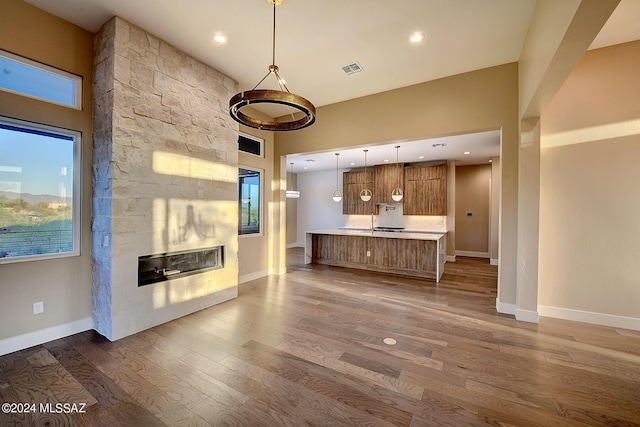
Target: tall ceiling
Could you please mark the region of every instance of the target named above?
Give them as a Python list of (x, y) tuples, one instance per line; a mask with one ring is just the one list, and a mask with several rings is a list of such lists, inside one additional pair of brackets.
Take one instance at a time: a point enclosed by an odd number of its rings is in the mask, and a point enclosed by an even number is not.
[[(535, 6), (536, 0), (307, 0), (286, 0), (276, 11), (276, 64), (291, 91), (308, 99), (317, 107), (474, 70), (518, 61)], [(116, 15), (142, 28), (239, 82), (240, 90), (252, 89), (267, 72), (272, 56), (273, 7), (265, 0), (25, 0), (36, 6), (95, 33), (110, 18)], [(599, 47), (640, 39), (640, 0), (623, 0), (591, 47)], [(348, 75), (341, 68), (356, 61), (364, 71)], [(409, 43), (409, 37), (416, 32), (426, 35), (421, 43)], [(259, 88), (276, 88), (275, 79), (268, 78)], [(226, 42), (221, 44), (212, 41), (215, 34), (226, 37)], [(335, 156), (330, 152), (331, 165), (335, 168)]]

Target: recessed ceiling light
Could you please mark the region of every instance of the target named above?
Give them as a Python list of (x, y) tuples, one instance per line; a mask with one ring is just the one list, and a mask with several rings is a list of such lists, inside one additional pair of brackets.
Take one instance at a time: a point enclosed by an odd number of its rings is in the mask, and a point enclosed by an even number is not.
[(425, 38), (425, 34), (423, 33), (417, 32), (413, 32), (408, 40), (412, 43), (418, 43), (424, 40)]
[(350, 163), (351, 166), (355, 166), (355, 163), (353, 162)]
[(469, 151), (465, 151), (464, 153), (465, 155), (469, 155), (471, 153)]
[(227, 42), (227, 37), (221, 34), (215, 34), (212, 36), (212, 40), (218, 44), (223, 44)]
[(302, 169), (306, 170), (309, 168), (306, 166)]
[(425, 156), (422, 155), (417, 158), (421, 159), (424, 159)]
[(492, 163), (492, 159), (489, 159), (489, 163)]
[(389, 162), (389, 159), (384, 159), (384, 162)]

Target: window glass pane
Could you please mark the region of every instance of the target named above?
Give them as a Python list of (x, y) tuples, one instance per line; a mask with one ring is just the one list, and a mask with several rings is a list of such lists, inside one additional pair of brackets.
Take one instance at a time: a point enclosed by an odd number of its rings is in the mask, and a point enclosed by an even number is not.
[(238, 147), (239, 151), (245, 152), (251, 154), (262, 157), (263, 144), (263, 140), (259, 138), (243, 134), (240, 133), (238, 139)]
[(76, 221), (78, 221), (77, 201), (74, 200), (79, 149), (79, 137), (77, 133), (54, 128), (35, 125), (0, 118), (0, 211), (0, 261), (14, 260), (63, 254), (74, 254), (79, 252)]
[(239, 234), (256, 234), (260, 233), (260, 203), (261, 176), (260, 172), (244, 169), (239, 169), (239, 179), (238, 183), (239, 189)]
[(80, 108), (79, 102), (80, 98), (79, 93), (81, 86), (81, 78), (72, 74), (10, 54), (0, 50), (0, 88), (12, 92), (76, 108)]

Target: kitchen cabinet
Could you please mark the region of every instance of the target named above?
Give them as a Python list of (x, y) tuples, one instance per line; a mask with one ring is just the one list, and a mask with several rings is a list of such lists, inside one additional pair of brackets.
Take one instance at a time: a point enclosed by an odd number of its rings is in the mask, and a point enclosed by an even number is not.
[(412, 165), (404, 168), (404, 186), (403, 213), (406, 215), (446, 215), (447, 211), (447, 185), (446, 181), (447, 173), (447, 164), (440, 164), (438, 165)]
[[(343, 214), (348, 215), (369, 215), (378, 213), (378, 208), (375, 201), (374, 177), (375, 173), (373, 169), (366, 170), (343, 172)], [(360, 191), (366, 188), (370, 189), (374, 194), (371, 200), (367, 202), (362, 201), (360, 197)]]
[(391, 164), (375, 165), (375, 183), (374, 198), (377, 203), (386, 203), (393, 204), (398, 203), (391, 198), (392, 190), (398, 187), (402, 187), (404, 179), (404, 164), (400, 163), (399, 165)]

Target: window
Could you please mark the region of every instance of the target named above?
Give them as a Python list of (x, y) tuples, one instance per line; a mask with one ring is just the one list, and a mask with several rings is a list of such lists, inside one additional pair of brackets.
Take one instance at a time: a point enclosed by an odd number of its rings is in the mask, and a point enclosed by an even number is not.
[(0, 50), (0, 89), (10, 92), (78, 109), (82, 108), (81, 102), (82, 96), (82, 77), (73, 74)]
[(238, 147), (239, 151), (258, 156), (259, 157), (263, 157), (263, 152), (264, 140), (260, 138), (250, 135), (242, 133), (239, 133), (238, 142)]
[(80, 192), (80, 157), (81, 138), (79, 132), (0, 117), (0, 212), (0, 263), (59, 257), (79, 254)]
[(260, 234), (261, 212), (261, 177), (262, 173), (258, 171), (240, 168), (239, 171), (238, 188), (239, 198), (239, 227), (238, 229), (239, 235)]

